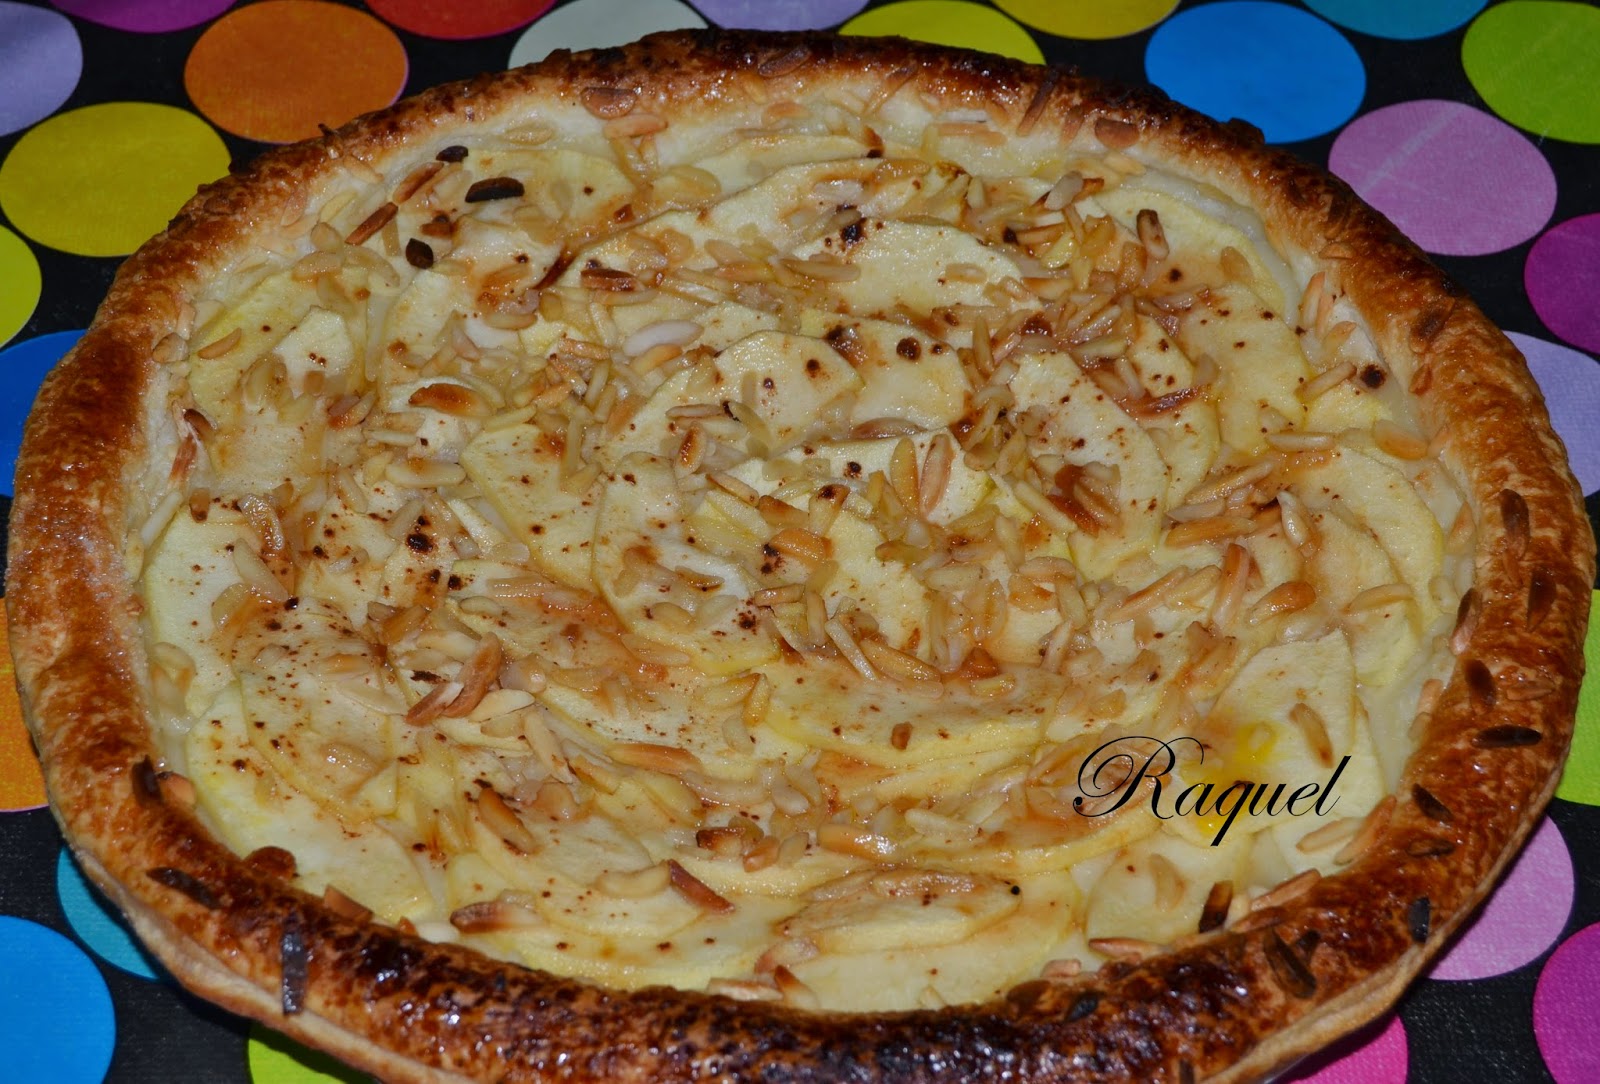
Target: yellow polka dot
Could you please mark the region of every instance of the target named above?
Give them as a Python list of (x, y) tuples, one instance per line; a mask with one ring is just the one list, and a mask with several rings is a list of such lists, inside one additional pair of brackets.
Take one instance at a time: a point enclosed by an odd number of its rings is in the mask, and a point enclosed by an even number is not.
[(4, 344), (21, 330), (35, 309), (41, 294), (41, 273), (36, 259), (26, 243), (13, 232), (0, 225), (0, 345)]
[(1030, 27), (1063, 37), (1098, 40), (1120, 37), (1138, 32), (1159, 23), (1177, 7), (1177, 0), (1120, 0), (1114, 4), (1102, 0), (995, 0), (998, 7)]
[(0, 811), (12, 811), (36, 808), (44, 804), (46, 799), (41, 771), (23, 722), (20, 703), (15, 686), (14, 670), (9, 645), (5, 640), (6, 621), (4, 611), (0, 608)]
[(19, 231), (36, 242), (77, 255), (114, 256), (127, 255), (162, 228), (199, 186), (225, 174), (230, 154), (218, 134), (197, 115), (171, 106), (133, 102), (117, 102), (84, 107), (51, 117), (24, 134), (0, 166), (0, 207)]
[(941, 45), (969, 48), (1003, 55), (1033, 63), (1043, 63), (1043, 54), (1026, 30), (1001, 12), (961, 0), (901, 0), (866, 12), (848, 21), (841, 29), (842, 33), (862, 36), (895, 35)]

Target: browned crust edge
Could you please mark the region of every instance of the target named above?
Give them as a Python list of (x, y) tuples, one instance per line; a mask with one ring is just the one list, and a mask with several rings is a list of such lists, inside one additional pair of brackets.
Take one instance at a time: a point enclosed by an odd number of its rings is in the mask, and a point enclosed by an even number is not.
[[(999, 58), (909, 43), (812, 35), (697, 32), (657, 36), (625, 49), (554, 57), (534, 67), (439, 88), (317, 140), (271, 153), (240, 174), (203, 189), (165, 233), (128, 260), (92, 328), (44, 386), (19, 458), (6, 595), (19, 685), (59, 820), (90, 876), (109, 891), (175, 974), (200, 993), (392, 1080), (966, 1080), (1000, 1076), (1029, 1081), (1248, 1079), (1270, 1071), (1382, 1012), (1485, 893), (1527, 835), (1553, 790), (1571, 735), (1594, 570), (1591, 529), (1536, 387), (1514, 347), (1424, 257), (1338, 181), (1265, 145), (1245, 125), (1220, 126), (1161, 98)], [(1268, 929), (1225, 933), (1138, 965), (1113, 964), (1069, 982), (1025, 984), (996, 1002), (943, 1010), (861, 1015), (814, 1013), (660, 988), (620, 994), (344, 919), (224, 849), (188, 813), (163, 802), (140, 770), (154, 756), (141, 679), (136, 602), (122, 558), (127, 488), (145, 450), (143, 397), (154, 376), (153, 346), (174, 326), (187, 291), (227, 252), (278, 221), (296, 185), (337, 168), (340, 157), (376, 157), (406, 140), (429, 141), (542, 94), (569, 100), (589, 86), (628, 87), (666, 114), (763, 84), (776, 95), (834, 75), (891, 77), (911, 71), (915, 89), (953, 106), (981, 107), (1012, 128), (1027, 114), (1044, 130), (1136, 134), (1138, 145), (1260, 210), (1278, 240), (1356, 272), (1342, 277), (1384, 353), (1417, 393), (1427, 419), (1474, 418), (1472, 437), (1449, 445), (1480, 512), (1476, 574), (1481, 616), (1399, 788), (1400, 805), (1376, 844), (1344, 872), (1321, 880)], [(280, 961), (286, 938), (306, 945), (310, 968), (304, 1013), (282, 1014)], [(1484, 730), (1510, 726), (1538, 732), (1533, 744), (1485, 744)], [(1440, 824), (1410, 797), (1417, 785), (1443, 800), (1452, 816)], [(186, 893), (148, 876), (161, 867), (187, 874)]]

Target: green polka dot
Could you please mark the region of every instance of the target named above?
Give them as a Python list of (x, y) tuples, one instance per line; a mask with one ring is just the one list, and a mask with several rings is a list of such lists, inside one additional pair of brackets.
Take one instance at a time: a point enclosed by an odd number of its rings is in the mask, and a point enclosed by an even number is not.
[(1552, 0), (1515, 0), (1491, 7), (1471, 23), (1462, 44), (1462, 61), (1470, 82), (1493, 111), (1507, 121), (1537, 135), (1581, 143), (1600, 143), (1600, 100), (1593, 91), (1600, 78), (1600, 10), (1587, 4)]
[(372, 1084), (372, 1078), (343, 1064), (333, 1057), (307, 1048), (278, 1032), (258, 1024), (252, 1026), (247, 1050), (248, 1066), (252, 1084)]
[(1579, 697), (1575, 734), (1563, 777), (1556, 792), (1557, 798), (1589, 805), (1600, 805), (1600, 591), (1592, 596), (1590, 619), (1585, 646), (1586, 678)]

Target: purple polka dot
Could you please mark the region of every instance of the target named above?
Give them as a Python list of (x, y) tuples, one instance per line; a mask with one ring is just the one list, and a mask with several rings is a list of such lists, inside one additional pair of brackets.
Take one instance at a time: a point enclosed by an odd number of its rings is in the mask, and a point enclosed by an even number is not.
[(730, 28), (788, 31), (832, 27), (857, 14), (867, 5), (867, 0), (697, 0), (695, 7), (715, 25)]
[(1330, 153), (1329, 167), (1427, 251), (1447, 255), (1480, 255), (1500, 251), (1530, 239), (1546, 224), (1556, 204), (1557, 186), (1553, 170), (1537, 147), (1515, 129), (1488, 114), (1456, 102), (1423, 99), (1378, 109), (1352, 122), (1338, 137)]
[(235, 0), (51, 0), (56, 8), (109, 28), (138, 33), (164, 33), (187, 28), (209, 21), (228, 9)]
[(13, 2), (0, 2), (0, 135), (22, 130), (50, 115), (66, 101), (80, 80), (83, 62), (81, 44), (71, 21), (57, 13)]
[(1535, 243), (1529, 254), (1525, 269), (1525, 288), (1535, 311), (1548, 328), (1559, 338), (1592, 352), (1600, 352), (1600, 305), (1595, 305), (1595, 298), (1600, 296), (1600, 214), (1590, 214), (1566, 221), (1550, 229)]
[(1430, 973), (1431, 978), (1453, 980), (1482, 979), (1515, 970), (1540, 956), (1557, 941), (1570, 913), (1574, 894), (1574, 879), (1571, 854), (1553, 822), (1545, 820), (1488, 901)]
[(1595, 995), (1600, 986), (1600, 923), (1584, 928), (1559, 947), (1546, 964), (1538, 981), (1533, 1004), (1533, 1026), (1540, 1053), (1557, 1084), (1591, 1084), (1600, 1079), (1600, 1044), (1595, 1041), (1597, 1018)]
[(1509, 337), (1526, 358), (1530, 368), (1544, 395), (1555, 429), (1566, 445), (1572, 469), (1585, 495), (1600, 490), (1600, 431), (1593, 422), (1600, 416), (1600, 362), (1574, 349), (1513, 332)]
[(1368, 1026), (1298, 1064), (1290, 1073), (1280, 1079), (1279, 1084), (1404, 1084), (1408, 1074), (1408, 1047), (1405, 1028), (1397, 1015)]

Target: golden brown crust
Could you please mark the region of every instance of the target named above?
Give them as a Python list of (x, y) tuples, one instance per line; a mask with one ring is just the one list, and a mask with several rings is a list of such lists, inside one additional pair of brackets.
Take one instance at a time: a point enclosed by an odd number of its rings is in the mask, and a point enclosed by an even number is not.
[[(202, 994), (393, 1080), (967, 1080), (1007, 1075), (1025, 1081), (1247, 1079), (1266, 1073), (1382, 1012), (1483, 895), (1528, 833), (1552, 792), (1570, 738), (1594, 568), (1589, 523), (1532, 379), (1511, 344), (1416, 250), (1337, 181), (1266, 146), (1243, 126), (1219, 126), (1148, 92), (1117, 90), (1055, 71), (911, 43), (821, 36), (694, 33), (660, 36), (632, 48), (554, 57), (537, 67), (440, 88), (318, 140), (272, 153), (242, 173), (202, 190), (166, 232), (128, 261), (92, 329), (45, 385), (18, 463), (7, 591), (16, 667), (58, 818), (91, 877), (108, 890), (176, 975)], [(666, 115), (700, 115), (736, 100), (830, 81), (888, 83), (908, 77), (915, 91), (1054, 138), (1089, 131), (1105, 144), (1163, 161), (1260, 210), (1278, 244), (1334, 267), (1396, 374), (1416, 392), (1430, 426), (1471, 427), (1449, 441), (1446, 456), (1465, 479), (1479, 517), (1474, 626), (1402, 781), (1394, 814), (1374, 845), (1342, 873), (1322, 879), (1268, 927), (1219, 933), (1141, 964), (1113, 964), (1069, 981), (1028, 983), (997, 1002), (933, 1011), (862, 1015), (815, 1013), (676, 990), (607, 991), (341, 917), (221, 846), (189, 812), (165, 801), (155, 780), (135, 600), (123, 556), (134, 484), (149, 437), (145, 403), (159, 371), (152, 355), (195, 286), (250, 239), (296, 212), (308, 186), (327, 184), (353, 160), (379, 160), (402, 142), (445, 143), (459, 126), (485, 123), (535, 101), (626, 108), (625, 92)]]

